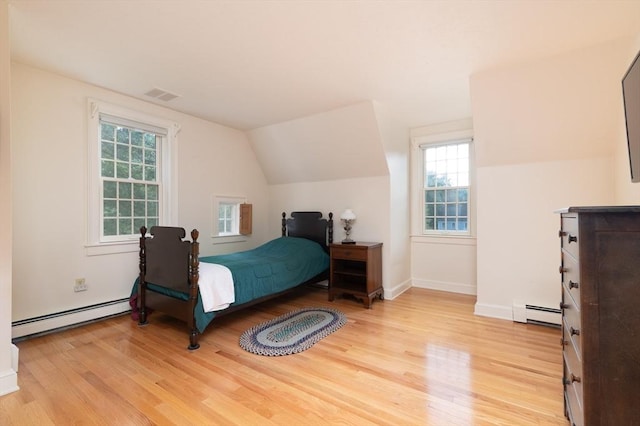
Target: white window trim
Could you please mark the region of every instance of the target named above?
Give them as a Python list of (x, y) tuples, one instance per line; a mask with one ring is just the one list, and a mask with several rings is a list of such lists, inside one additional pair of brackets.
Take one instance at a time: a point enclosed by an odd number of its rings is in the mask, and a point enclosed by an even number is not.
[[(228, 234), (220, 235), (218, 228), (219, 207), (221, 203), (234, 204), (242, 204), (247, 202), (246, 197), (232, 196), (225, 196), (217, 195), (213, 197), (212, 206), (212, 234), (213, 244), (222, 244), (239, 242), (243, 242), (247, 240), (247, 237), (238, 233), (236, 234)], [(238, 227), (239, 225), (239, 216), (238, 218)], [(238, 215), (240, 213), (238, 208)]]
[(100, 172), (100, 146), (98, 142), (100, 133), (100, 114), (105, 114), (166, 129), (167, 135), (164, 139), (161, 147), (162, 157), (162, 185), (163, 189), (160, 195), (161, 205), (159, 223), (163, 225), (178, 224), (178, 173), (177, 136), (181, 127), (175, 122), (155, 116), (115, 105), (94, 99), (88, 98), (87, 102), (88, 142), (87, 181), (88, 193), (86, 250), (88, 256), (138, 251), (139, 238), (133, 237), (114, 242), (101, 241), (102, 211), (101, 205)]
[(476, 211), (475, 206), (475, 151), (473, 142), (470, 144), (469, 204), (468, 208), (469, 214), (469, 228), (467, 232), (436, 231), (425, 233), (423, 229), (424, 213), (424, 158), (422, 146), (443, 144), (473, 139), (473, 130), (462, 130), (451, 132), (417, 136), (413, 137), (411, 141), (411, 180), (412, 184), (411, 199), (411, 237), (430, 238), (460, 238), (464, 239), (475, 238)]

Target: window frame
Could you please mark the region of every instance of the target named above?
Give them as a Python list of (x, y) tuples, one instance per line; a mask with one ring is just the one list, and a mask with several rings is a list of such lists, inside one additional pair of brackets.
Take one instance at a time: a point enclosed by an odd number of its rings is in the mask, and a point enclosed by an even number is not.
[[(473, 133), (470, 129), (450, 132), (417, 136), (412, 137), (411, 145), (412, 169), (412, 180), (414, 189), (411, 194), (412, 218), (411, 222), (412, 236), (427, 237), (466, 238), (475, 237), (475, 222), (476, 218), (475, 203), (475, 161)], [(441, 230), (426, 230), (424, 225), (425, 217), (425, 157), (423, 147), (431, 145), (443, 145), (469, 142), (469, 175), (467, 217), (468, 223), (466, 231)]]
[[(212, 237), (214, 241), (214, 244), (222, 244), (232, 242), (239, 242), (246, 241), (247, 236), (240, 233), (240, 215), (241, 211), (240, 204), (247, 204), (247, 198), (238, 196), (230, 196), (214, 195), (212, 203)], [(234, 228), (232, 232), (220, 232), (218, 224), (221, 205), (231, 205), (235, 206), (234, 213)]]
[(102, 203), (101, 150), (100, 116), (105, 116), (118, 120), (123, 123), (137, 124), (143, 128), (156, 128), (164, 134), (160, 138), (160, 157), (157, 162), (161, 171), (159, 201), (159, 225), (178, 223), (177, 192), (178, 185), (177, 160), (177, 135), (180, 129), (179, 125), (172, 121), (149, 114), (101, 101), (88, 98), (88, 175), (87, 179), (88, 197), (87, 220), (87, 241), (86, 246), (88, 255), (98, 255), (137, 251), (139, 234), (102, 237), (103, 215)]

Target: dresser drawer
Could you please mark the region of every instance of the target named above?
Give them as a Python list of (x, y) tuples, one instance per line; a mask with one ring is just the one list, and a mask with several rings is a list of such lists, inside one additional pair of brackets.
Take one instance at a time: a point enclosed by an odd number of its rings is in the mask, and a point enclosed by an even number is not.
[(579, 231), (578, 220), (576, 215), (563, 215), (561, 221), (561, 247), (572, 255), (577, 260), (579, 256)]
[[(565, 398), (565, 402), (568, 416), (571, 422), (570, 425), (573, 426), (584, 426), (583, 403), (582, 398), (579, 399), (574, 386), (569, 385), (564, 387)], [(565, 369), (567, 368), (565, 364)]]
[(565, 332), (565, 336), (562, 337), (567, 341), (571, 340), (572, 344), (574, 345), (579, 356), (579, 360), (582, 361), (582, 345), (581, 336), (582, 332), (581, 327), (580, 311), (573, 302), (571, 298), (567, 294), (566, 288), (563, 288), (563, 315), (562, 319), (563, 323), (563, 328)]
[(577, 307), (580, 310), (580, 275), (579, 266), (575, 258), (564, 252), (562, 254), (562, 282), (564, 287)]
[(345, 247), (339, 247), (331, 246), (331, 257), (334, 259), (352, 260), (363, 261), (367, 261), (367, 250), (360, 249), (352, 247), (348, 247), (346, 244)]

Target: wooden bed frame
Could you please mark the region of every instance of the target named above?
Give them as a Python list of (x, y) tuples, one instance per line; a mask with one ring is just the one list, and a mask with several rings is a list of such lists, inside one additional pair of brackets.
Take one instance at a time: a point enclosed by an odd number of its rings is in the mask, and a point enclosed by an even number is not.
[[(139, 314), (139, 326), (148, 325), (147, 317), (149, 309), (156, 310), (186, 322), (189, 332), (189, 350), (199, 349), (198, 337), (199, 332), (196, 326), (195, 311), (198, 298), (199, 264), (199, 232), (195, 229), (191, 231), (191, 241), (183, 240), (186, 234), (184, 228), (155, 226), (150, 229), (151, 237), (147, 237), (147, 227), (141, 227), (139, 258), (138, 304)], [(322, 219), (322, 212), (292, 212), (290, 219), (283, 211), (281, 223), (282, 236), (305, 238), (319, 243), (328, 254), (333, 238), (333, 213), (329, 213), (329, 219)], [(303, 285), (316, 283), (328, 279), (328, 269), (291, 289), (273, 294), (238, 305), (233, 305), (224, 310), (216, 312), (216, 317), (277, 297)], [(175, 291), (189, 294), (187, 300), (183, 300), (152, 291), (147, 291), (147, 282)]]

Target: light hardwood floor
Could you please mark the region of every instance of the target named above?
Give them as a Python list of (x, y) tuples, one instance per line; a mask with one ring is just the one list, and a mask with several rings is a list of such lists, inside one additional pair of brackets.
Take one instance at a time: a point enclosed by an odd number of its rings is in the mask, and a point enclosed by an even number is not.
[[(215, 320), (200, 338), (201, 348), (191, 353), (186, 349), (188, 338), (183, 324), (157, 314), (150, 315), (150, 325), (141, 329), (126, 315), (19, 342), (20, 360), (18, 379), (20, 391), (0, 397), (0, 425), (62, 425), (79, 424), (136, 425), (159, 424), (212, 425), (318, 425), (567, 425), (563, 412), (560, 330), (474, 316), (474, 297), (414, 288), (394, 300), (375, 301), (369, 311), (350, 298), (327, 302), (326, 290), (315, 289), (273, 301)], [(247, 353), (238, 346), (238, 338), (246, 328), (304, 306), (331, 306), (346, 313), (349, 323), (305, 352), (283, 357), (265, 357)]]

